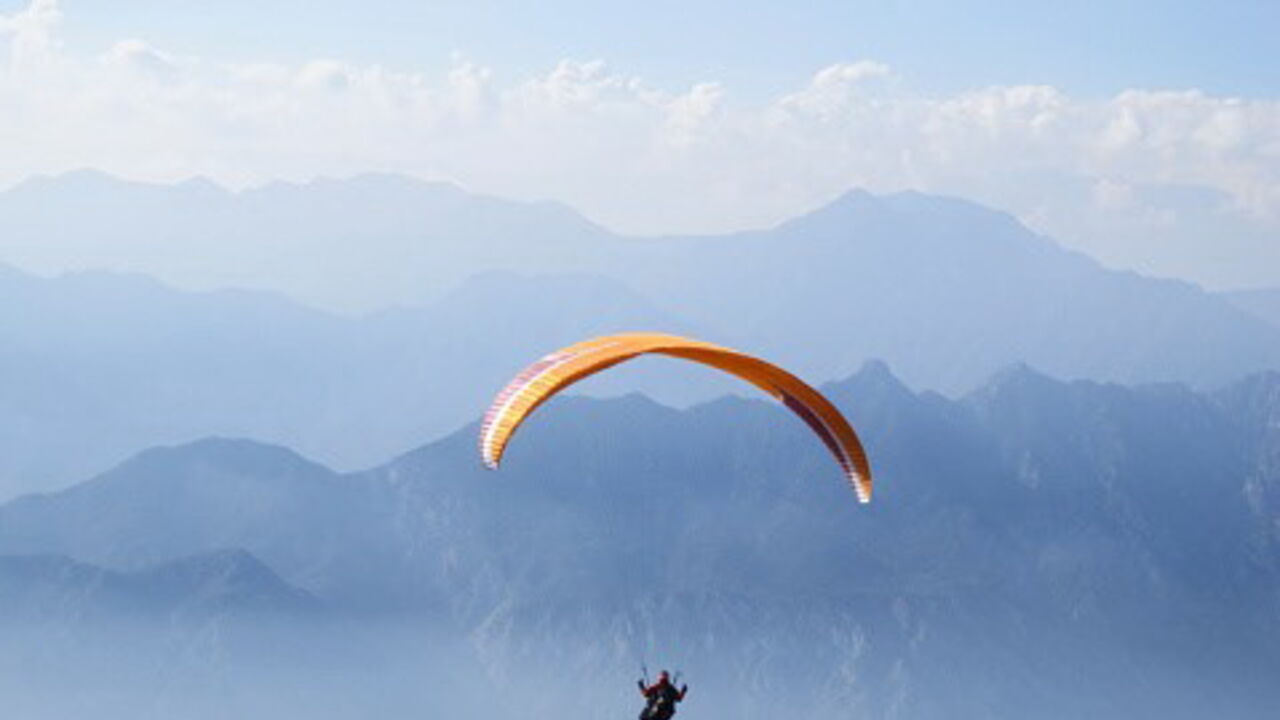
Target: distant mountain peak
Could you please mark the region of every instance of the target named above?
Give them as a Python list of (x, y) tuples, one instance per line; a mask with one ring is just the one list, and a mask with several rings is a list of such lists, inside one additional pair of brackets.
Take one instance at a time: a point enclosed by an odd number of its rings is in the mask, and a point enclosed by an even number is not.
[(856, 372), (844, 379), (830, 383), (832, 387), (847, 386), (855, 386), (892, 388), (910, 394), (911, 390), (894, 374), (887, 362), (876, 357), (865, 361)]
[(911, 403), (915, 401), (916, 394), (894, 374), (887, 363), (879, 359), (869, 359), (855, 373), (842, 380), (823, 385), (821, 389), (838, 405), (851, 406), (865, 403), (871, 400), (892, 402)]
[(1024, 362), (1015, 362), (994, 373), (985, 385), (976, 390), (974, 394), (998, 395), (1013, 392), (1033, 391), (1041, 392), (1062, 386), (1062, 382), (1036, 369)]
[(888, 381), (897, 382), (897, 378), (893, 374), (888, 363), (881, 359), (877, 358), (873, 358), (864, 362), (856, 374), (859, 378), (870, 378), (879, 381)]
[(1035, 383), (1040, 384), (1047, 382), (1056, 383), (1052, 378), (1036, 369), (1026, 362), (1019, 361), (1010, 364), (993, 374), (990, 383), (998, 385)]
[(841, 225), (863, 219), (870, 215), (882, 213), (883, 209), (878, 197), (863, 189), (855, 188), (842, 193), (832, 200), (804, 214), (786, 220), (778, 225), (777, 230), (787, 230), (804, 229), (810, 227), (826, 227), (834, 224)]
[(220, 605), (231, 604), (251, 607), (265, 601), (284, 607), (308, 607), (316, 602), (313, 596), (289, 584), (256, 556), (243, 548), (222, 548), (183, 557), (144, 570), (136, 575), (153, 583), (176, 586), (184, 590), (183, 595), (198, 595), (198, 599), (205, 604), (213, 601)]
[(59, 173), (34, 175), (27, 182), (39, 184), (63, 183), (87, 185), (92, 184), (101, 184), (129, 182), (101, 170), (92, 168), (79, 168)]
[[(971, 407), (982, 409), (989, 413), (1006, 413), (1013, 412), (1012, 408), (1056, 408), (1060, 410), (1086, 397), (1099, 398), (1099, 393), (1105, 391), (1107, 384), (1089, 380), (1065, 380), (1053, 377), (1022, 361), (1010, 365), (993, 374), (985, 384), (964, 396), (963, 402)], [(1184, 386), (1177, 385), (1177, 390), (1189, 392)], [(1148, 389), (1155, 387), (1149, 384)]]
[(831, 201), (810, 212), (783, 222), (774, 230), (824, 236), (856, 233), (860, 230), (876, 230), (916, 228), (925, 230), (930, 234), (953, 235), (957, 229), (965, 229), (968, 236), (1016, 236), (1020, 239), (1038, 244), (1050, 242), (1023, 226), (1013, 215), (959, 197), (909, 190), (883, 195), (874, 194), (866, 190), (855, 188), (843, 193)]
[(197, 175), (191, 177), (176, 184), (175, 187), (188, 191), (215, 194), (223, 194), (227, 192), (227, 189), (210, 178), (209, 177)]
[(179, 445), (152, 448), (142, 451), (113, 470), (108, 474), (129, 473), (143, 469), (174, 470), (195, 465), (203, 465), (238, 473), (258, 474), (264, 472), (278, 474), (293, 472), (305, 473), (316, 472), (329, 473), (327, 469), (288, 448), (247, 439), (212, 436)]
[(846, 206), (858, 206), (878, 202), (878, 197), (867, 190), (862, 188), (850, 188), (842, 193), (822, 207), (827, 208)]
[(55, 174), (33, 175), (13, 186), (8, 192), (20, 194), (24, 192), (69, 192), (98, 194), (133, 193), (140, 192), (165, 194), (219, 196), (231, 194), (226, 188), (206, 176), (195, 176), (173, 183), (123, 178), (101, 170), (92, 168), (82, 168)]
[(574, 412), (584, 412), (598, 414), (609, 419), (634, 417), (637, 413), (675, 414), (679, 411), (654, 399), (647, 394), (636, 391), (610, 397), (601, 398), (571, 394), (556, 399), (557, 403)]

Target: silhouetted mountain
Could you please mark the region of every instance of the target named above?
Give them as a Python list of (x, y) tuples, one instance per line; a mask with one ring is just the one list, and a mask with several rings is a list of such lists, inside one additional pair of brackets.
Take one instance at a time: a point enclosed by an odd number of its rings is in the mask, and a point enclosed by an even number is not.
[(880, 197), (855, 191), (814, 212), (771, 229), (722, 237), (678, 238), (634, 244), (640, 249), (614, 272), (695, 322), (727, 332), (753, 348), (819, 378), (843, 377), (869, 358), (884, 358), (909, 385), (963, 394), (1003, 366), (1023, 361), (1057, 377), (1126, 382), (1181, 381), (1204, 387), (1224, 384), (1252, 371), (1280, 367), (1280, 331), (1189, 284), (1105, 270), (1097, 263), (1032, 233), (1009, 216), (959, 199), (904, 193)]
[(245, 287), (283, 292), (302, 302), (352, 310), (370, 310), (394, 304), (420, 304), (481, 270), (516, 269), (525, 273), (569, 272), (580, 267), (565, 262), (566, 258), (589, 259), (607, 233), (556, 203), (520, 203), (470, 194), (451, 184), (420, 181), (397, 175), (377, 174), (297, 184), (279, 182), (233, 194), (203, 179), (170, 186), (122, 181), (91, 170), (32, 179), (0, 194), (0, 258), (34, 271), (55, 272), (71, 268), (147, 273), (188, 288)]
[[(447, 617), (496, 688), (509, 697), (531, 698), (523, 712), (586, 715), (612, 707), (640, 658), (668, 657), (695, 678), (706, 716), (823, 717), (844, 714), (903, 717), (1266, 716), (1280, 707), (1269, 670), (1280, 658), (1280, 539), (1275, 535), (1280, 375), (1257, 375), (1209, 397), (1172, 384), (1137, 387), (1053, 380), (1024, 366), (1010, 368), (962, 400), (910, 392), (881, 363), (825, 389), (862, 432), (878, 477), (874, 501), (858, 506), (824, 449), (802, 424), (770, 402), (727, 398), (679, 412), (635, 395), (607, 401), (568, 397), (549, 404), (515, 440), (499, 473), (484, 472), (475, 456), (474, 426), (361, 475), (335, 476), (289, 452), (244, 442), (214, 441), (148, 453), (75, 489), (0, 506), (0, 552), (57, 552), (117, 567), (220, 547), (243, 547), (332, 608)], [(537, 692), (564, 677), (576, 678), (573, 698)]]
[(149, 450), (89, 482), (52, 495), (34, 495), (20, 498), (0, 510), (0, 545), (9, 554), (56, 553), (115, 569), (134, 570), (225, 546), (245, 548), (297, 585), (328, 598), (347, 598), (355, 591), (357, 605), (365, 592), (378, 594), (380, 583), (395, 580), (394, 569), (378, 563), (395, 554), (395, 538), (385, 521), (390, 512), (386, 504), (387, 489), (355, 476), (340, 476), (285, 449), (242, 440), (206, 439), (180, 447)]

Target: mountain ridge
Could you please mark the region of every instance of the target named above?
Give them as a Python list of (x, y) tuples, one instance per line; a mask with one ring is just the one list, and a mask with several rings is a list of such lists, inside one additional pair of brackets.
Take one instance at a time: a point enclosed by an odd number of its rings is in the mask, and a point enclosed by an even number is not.
[[(722, 237), (634, 239), (528, 212), (528, 206), (477, 196), (399, 176), (373, 175), (360, 179), (271, 186), (230, 214), (159, 201), (155, 217), (100, 204), (71, 215), (75, 193), (25, 214), (0, 192), (0, 258), (13, 264), (35, 247), (70, 252), (81, 241), (110, 257), (182, 262), (184, 270), (153, 280), (92, 273), (52, 279), (0, 271), (0, 332), (16, 341), (0, 351), (0, 496), (67, 483), (143, 447), (215, 434), (252, 436), (297, 448), (343, 470), (364, 466), (463, 425), (524, 363), (583, 337), (639, 329), (687, 333), (765, 357), (816, 383), (848, 376), (869, 358), (884, 358), (909, 387), (960, 397), (1012, 362), (1024, 361), (1053, 376), (1126, 383), (1181, 381), (1205, 390), (1280, 364), (1280, 329), (1192, 286), (1112, 271), (1023, 228), (1012, 217), (960, 199), (905, 193), (884, 197), (854, 190), (790, 224)], [(633, 387), (680, 406), (736, 390), (731, 382), (641, 359), (577, 389), (611, 395)], [(375, 286), (390, 293), (371, 315), (334, 315), (297, 302), (301, 285), (355, 297)], [(202, 272), (207, 251), (229, 275), (217, 282), (180, 282), (182, 272)], [(199, 294), (171, 289), (272, 286), (274, 294)], [(102, 265), (91, 255), (74, 254), (77, 268)], [(114, 187), (111, 177), (90, 174), (87, 181)], [(417, 200), (420, 193), (444, 198), (434, 204)]]

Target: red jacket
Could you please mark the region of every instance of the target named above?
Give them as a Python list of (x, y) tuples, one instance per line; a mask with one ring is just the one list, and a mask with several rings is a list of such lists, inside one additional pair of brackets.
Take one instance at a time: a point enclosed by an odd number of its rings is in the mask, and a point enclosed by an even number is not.
[(647, 698), (652, 698), (662, 693), (670, 693), (675, 702), (679, 702), (683, 700), (687, 692), (687, 685), (678, 690), (668, 681), (660, 680), (652, 685), (641, 689), (642, 694)]

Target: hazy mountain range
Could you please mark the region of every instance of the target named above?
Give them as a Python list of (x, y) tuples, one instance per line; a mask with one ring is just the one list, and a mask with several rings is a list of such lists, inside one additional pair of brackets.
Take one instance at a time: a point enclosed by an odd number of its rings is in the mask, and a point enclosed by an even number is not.
[[(907, 390), (879, 363), (825, 389), (862, 432), (878, 476), (873, 504), (858, 506), (819, 443), (779, 406), (733, 397), (678, 411), (635, 395), (612, 400), (571, 398), (553, 403), (518, 437), (498, 474), (479, 468), (473, 426), (365, 472), (339, 475), (284, 448), (222, 438), (150, 451), (63, 493), (23, 497), (0, 508), (0, 597), (29, 594), (32, 582), (56, 613), (59, 591), (82, 599), (85, 572), (99, 572), (118, 584), (215, 552), (204, 578), (228, 577), (226, 557), (263, 591), (240, 588), (226, 597), (314, 598), (316, 605), (281, 612), (312, 617), (302, 638), (337, 633), (354, 647), (376, 647), (361, 628), (431, 626), (388, 648), (397, 679), (382, 686), (382, 709), (400, 715), (421, 707), (413, 677), (444, 656), (492, 690), (468, 696), (491, 715), (588, 717), (635, 711), (627, 689), (642, 658), (683, 667), (697, 690), (686, 713), (700, 717), (1165, 717), (1267, 717), (1280, 709), (1273, 673), (1280, 649), (1280, 374), (1259, 374), (1207, 395), (1172, 384), (1135, 387), (1054, 380), (1019, 366), (957, 400)], [(250, 649), (209, 649), (185, 625), (161, 622), (169, 652), (195, 653), (208, 673), (248, 663)], [(317, 650), (274, 625), (272, 661), (289, 667)], [(241, 605), (226, 601), (219, 633), (243, 627)], [(13, 572), (35, 553), (62, 573)], [(359, 659), (338, 677), (375, 678)], [(174, 584), (199, 598), (218, 582)], [(289, 704), (277, 691), (259, 688), (256, 702)], [(154, 692), (138, 670), (132, 702)], [(258, 666), (259, 680), (281, 669)], [(232, 697), (243, 680), (225, 680)]]
[[(389, 175), (229, 192), (205, 181), (160, 187), (77, 173), (30, 181), (1, 194), (0, 273), (0, 497), (85, 483), (0, 504), (0, 710), (21, 717), (350, 717), (354, 716), (589, 717), (635, 712), (634, 675), (643, 660), (682, 667), (697, 689), (685, 711), (690, 717), (1272, 717), (1280, 708), (1271, 670), (1280, 664), (1280, 339), (1267, 293), (1212, 295), (1188, 284), (1111, 271), (1029, 232), (1010, 217), (954, 198), (853, 193), (775, 228), (720, 237), (621, 238), (554, 203), (514, 203)], [(475, 455), (474, 422), (493, 393), (527, 361), (586, 335), (651, 328), (721, 341), (775, 359), (824, 386), (864, 435), (878, 478), (874, 503), (859, 507), (819, 442), (783, 410), (761, 400), (719, 395), (743, 389), (716, 374), (671, 360), (624, 367), (581, 388), (612, 400), (567, 397), (550, 404), (514, 442), (502, 473), (484, 473)]]
[[(562, 277), (531, 280), (490, 275), (478, 277), (439, 302), (421, 309), (388, 311), (355, 320), (305, 308), (273, 295), (235, 291), (180, 293), (143, 277), (89, 273), (44, 279), (0, 268), (0, 322), (5, 336), (0, 361), (0, 496), (63, 485), (152, 444), (182, 442), (213, 433), (250, 436), (293, 446), (346, 469), (365, 466), (455, 428), (479, 416), (490, 397), (525, 362), (557, 346), (622, 327), (660, 327), (679, 333), (702, 334), (695, 328), (653, 308), (642, 299), (601, 279)], [(695, 373), (690, 380), (657, 384), (628, 373), (625, 380), (671, 396), (706, 379)], [(530, 299), (562, 304), (563, 311), (523, 321)], [(704, 394), (720, 391), (729, 383), (709, 382), (698, 390)], [(585, 290), (595, 299), (588, 307), (570, 301)]]
[(126, 182), (91, 170), (51, 177), (35, 177), (0, 194), (0, 256), (10, 263), (46, 273), (63, 269), (97, 269), (144, 273), (192, 289), (238, 287), (275, 290), (308, 304), (350, 310), (367, 310), (431, 300), (477, 271), (517, 266), (531, 273), (565, 270), (564, 261), (601, 245), (608, 234), (560, 205), (519, 203), (471, 194), (449, 184), (422, 182), (395, 175), (368, 175), (345, 180), (320, 180), (303, 185), (277, 183), (234, 194), (202, 178), (171, 186)]
[[(909, 386), (962, 395), (1011, 363), (1025, 362), (1055, 377), (1137, 382), (1180, 381), (1211, 389), (1260, 369), (1280, 367), (1280, 326), (1191, 285), (1110, 271), (1031, 233), (1008, 216), (963, 201), (909, 193), (882, 197), (856, 192), (776, 228), (721, 237), (623, 239), (557, 205), (514, 203), (466, 193), (456, 187), (382, 175), (229, 192), (202, 180), (168, 187), (125, 182), (95, 172), (31, 180), (0, 194), (0, 259), (45, 273), (69, 267), (146, 273), (189, 288), (242, 288), (183, 292), (141, 276), (90, 272), (49, 278), (0, 267), (0, 495), (62, 486), (147, 446), (223, 433), (285, 444), (343, 470), (366, 466), (472, 421), (509, 375), (544, 352), (589, 335), (642, 328), (692, 334), (771, 357), (815, 381), (843, 377), (871, 358), (883, 358)], [(668, 403), (686, 404), (738, 389), (712, 374), (654, 365), (600, 380), (586, 391), (607, 394), (635, 388)], [(370, 310), (363, 315), (335, 314), (312, 307)]]

